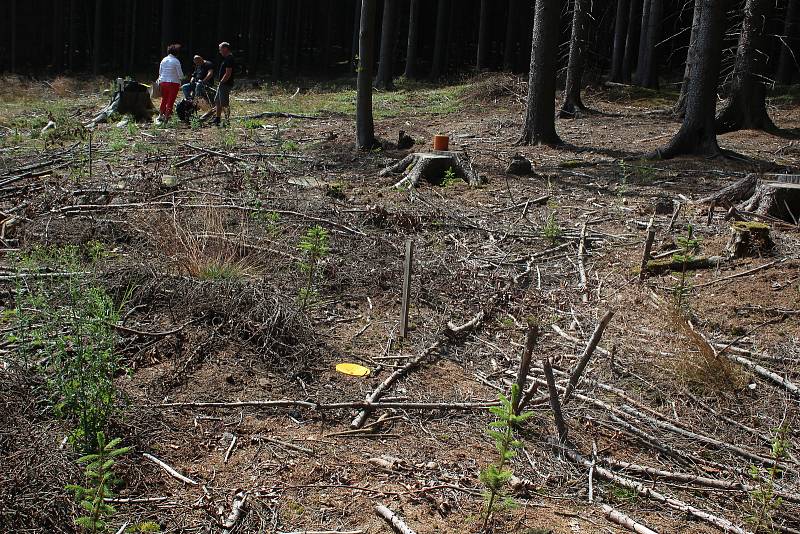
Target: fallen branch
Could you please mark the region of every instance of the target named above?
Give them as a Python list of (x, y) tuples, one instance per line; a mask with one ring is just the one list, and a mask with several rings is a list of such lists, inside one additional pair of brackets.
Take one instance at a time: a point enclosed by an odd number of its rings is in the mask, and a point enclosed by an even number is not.
[(144, 457), (154, 463), (160, 467), (170, 475), (175, 478), (187, 484), (194, 485), (198, 485), (198, 482), (190, 478), (183, 475), (167, 464), (161, 460), (152, 455), (148, 453), (143, 453), (143, 457)]
[(222, 534), (230, 534), (234, 529), (243, 515), (245, 509), (248, 496), (248, 493), (244, 491), (239, 491), (235, 496), (233, 502), (231, 512), (222, 524), (223, 529)]
[(601, 319), (583, 353), (569, 379), (561, 405), (566, 405), (569, 401), (591, 357), (598, 345), (602, 337), (604, 330), (614, 315), (614, 311), (607, 311)]
[(384, 505), (380, 504), (375, 507), (375, 513), (390, 524), (395, 531), (401, 534), (416, 534), (414, 530), (407, 526), (401, 518)]
[(658, 533), (637, 522), (628, 516), (616, 510), (610, 506), (603, 504), (602, 509), (607, 519), (608, 519), (614, 523), (624, 527), (639, 534), (658, 534)]
[(370, 410), (385, 409), (430, 410), (442, 410), (465, 411), (476, 409), (483, 409), (499, 405), (498, 401), (442, 403), (407, 402), (380, 402), (356, 401), (324, 404), (306, 401), (282, 399), (284, 400), (213, 402), (194, 401), (139, 405), (144, 408), (211, 408), (230, 409), (250, 407), (255, 408), (301, 408), (321, 411), (326, 410), (349, 409), (366, 409)]

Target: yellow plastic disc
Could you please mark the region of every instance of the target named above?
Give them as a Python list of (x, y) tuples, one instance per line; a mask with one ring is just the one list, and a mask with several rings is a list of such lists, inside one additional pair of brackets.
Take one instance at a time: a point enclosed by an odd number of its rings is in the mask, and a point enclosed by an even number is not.
[(357, 364), (351, 363), (340, 363), (336, 365), (336, 370), (341, 373), (353, 376), (363, 377), (369, 375), (370, 371), (369, 369), (363, 366)]

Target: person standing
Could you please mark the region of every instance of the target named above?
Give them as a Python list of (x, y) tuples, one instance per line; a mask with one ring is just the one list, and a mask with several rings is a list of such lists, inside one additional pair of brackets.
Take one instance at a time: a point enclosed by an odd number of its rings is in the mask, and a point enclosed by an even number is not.
[(193, 59), (195, 69), (189, 83), (183, 85), (182, 90), (185, 98), (190, 99), (196, 96), (203, 96), (211, 103), (206, 91), (206, 87), (210, 85), (214, 75), (213, 63), (196, 54)]
[(231, 52), (231, 45), (227, 42), (223, 42), (219, 44), (219, 51), (222, 58), (219, 67), (219, 81), (215, 103), (216, 115), (213, 124), (220, 125), (223, 109), (225, 108), (229, 117), (230, 111), (230, 93), (234, 83), (234, 77), (235, 63), (234, 58)]
[(167, 49), (167, 56), (162, 59), (159, 68), (159, 77), (157, 81), (160, 87), (162, 96), (160, 110), (159, 120), (166, 121), (171, 117), (174, 105), (180, 86), (181, 81), (184, 76), (180, 62), (176, 56), (180, 50), (180, 45), (176, 44), (171, 44)]

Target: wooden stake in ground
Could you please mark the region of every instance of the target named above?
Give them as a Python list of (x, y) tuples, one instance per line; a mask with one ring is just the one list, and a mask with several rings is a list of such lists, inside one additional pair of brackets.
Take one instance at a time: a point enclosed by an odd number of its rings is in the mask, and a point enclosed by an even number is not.
[(566, 405), (573, 393), (593, 353), (600, 341), (605, 328), (612, 318), (615, 313), (611, 311), (607, 311), (598, 324), (589, 342), (570, 377), (569, 382), (566, 388), (562, 404)]
[(656, 232), (653, 227), (654, 219), (654, 215), (650, 220), (647, 229), (647, 234), (640, 269), (639, 278), (640, 282), (644, 280), (647, 272), (647, 265), (651, 255), (652, 247), (655, 238)]
[(396, 514), (384, 505), (380, 504), (375, 507), (375, 513), (389, 523), (395, 531), (401, 534), (416, 534), (414, 530), (407, 526), (403, 520)]
[(404, 269), (403, 289), (402, 298), (402, 302), (400, 322), (400, 338), (403, 339), (407, 338), (408, 328), (409, 305), (411, 288), (411, 276), (413, 257), (413, 251), (414, 247), (413, 242), (410, 238), (406, 243)]
[(561, 409), (561, 406), (552, 368), (549, 358), (545, 357), (542, 360), (543, 368), (548, 388), (550, 403), (559, 437), (560, 444), (563, 445), (567, 443), (568, 433), (568, 429), (564, 421)]
[[(531, 367), (531, 363), (533, 347), (537, 340), (539, 332), (538, 325), (530, 325), (526, 337), (526, 341), (521, 360), (520, 365), (516, 379), (520, 394), (525, 391), (524, 386)], [(523, 401), (519, 398), (513, 407), (514, 414), (519, 415), (524, 407)]]

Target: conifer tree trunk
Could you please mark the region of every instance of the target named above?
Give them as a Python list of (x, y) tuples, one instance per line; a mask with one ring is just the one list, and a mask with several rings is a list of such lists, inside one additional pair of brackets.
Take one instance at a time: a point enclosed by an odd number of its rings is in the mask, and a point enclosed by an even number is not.
[(359, 45), (360, 27), (361, 5), (361, 0), (356, 0), (354, 3), (354, 10), (352, 38), (350, 60), (351, 58), (350, 69), (357, 69), (357, 60)]
[(791, 84), (798, 68), (797, 63), (800, 59), (800, 47), (798, 47), (798, 34), (800, 34), (800, 0), (788, 0), (784, 24), (782, 44), (779, 62), (776, 74), (776, 82), (783, 85), (787, 85)]
[(612, 57), (612, 65), (610, 77), (611, 81), (619, 83), (623, 82), (623, 63), (625, 51), (625, 43), (627, 23), (627, 13), (629, 5), (629, 0), (617, 0), (617, 6), (615, 20), (615, 26)]
[(131, 73), (134, 71), (136, 64), (136, 51), (137, 19), (138, 15), (137, 8), (138, 0), (131, 0), (131, 18), (129, 44), (129, 55), (127, 59), (127, 71)]
[(697, 7), (700, 11), (695, 42), (695, 55), (692, 67), (692, 81), (688, 86), (686, 112), (681, 128), (666, 146), (658, 150), (651, 156), (665, 159), (685, 154), (698, 155), (711, 157), (723, 155), (716, 138), (715, 115), (716, 93), (722, 53), (722, 41), (725, 28), (725, 13), (727, 0), (698, 0)]
[(747, 0), (744, 11), (744, 17), (737, 50), (730, 94), (716, 118), (717, 134), (743, 129), (748, 129), (772, 131), (778, 130), (767, 113), (765, 77), (767, 56), (764, 49), (765, 41), (765, 27), (774, 5), (773, 0)]
[(382, 21), (380, 54), (378, 70), (374, 85), (378, 88), (390, 90), (394, 89), (393, 76), (396, 35), (397, 4), (396, 0), (385, 0)]
[(60, 72), (63, 68), (63, 58), (64, 44), (63, 33), (64, 21), (63, 8), (64, 4), (62, 0), (53, 0), (52, 5), (53, 24), (51, 38), (51, 64), (54, 72)]
[(663, 14), (663, 0), (649, 0), (650, 6), (646, 36), (644, 53), (642, 56), (644, 61), (639, 70), (639, 84), (646, 88), (655, 89), (659, 88), (656, 52), (656, 46), (660, 38)]
[(273, 79), (277, 80), (281, 78), (284, 39), (286, 22), (286, 0), (277, 0), (275, 17), (272, 70), (272, 75)]
[(10, 33), (10, 70), (13, 74), (17, 72), (17, 29), (18, 25), (17, 10), (17, 0), (10, 0), (10, 24), (11, 28)]
[(637, 46), (641, 20), (642, 0), (630, 0), (628, 19), (628, 26), (626, 36), (625, 51), (623, 59), (622, 76), (623, 83), (631, 83), (633, 73), (638, 50)]
[(407, 79), (414, 79), (418, 77), (418, 70), (417, 66), (418, 60), (419, 29), (421, 10), (421, 0), (411, 0), (410, 5), (408, 33), (407, 43), (406, 60), (404, 75)]
[(479, 72), (485, 69), (486, 67), (489, 43), (488, 41), (489, 25), (489, 0), (481, 0), (480, 6), (479, 23), (476, 67)]
[(95, 5), (93, 27), (92, 61), (92, 72), (95, 76), (100, 72), (103, 29), (103, 0), (95, 0)]
[(532, 34), (532, 45), (526, 115), (522, 135), (518, 143), (522, 145), (545, 144), (563, 144), (555, 129), (555, 100), (557, 57), (559, 34), (559, 18), (564, 0), (537, 0), (535, 10)]
[(440, 79), (445, 72), (447, 63), (448, 28), (449, 30), (448, 18), (450, 11), (449, 7), (450, 0), (438, 0), (435, 39), (433, 60), (430, 76), (432, 80)]
[(642, 10), (639, 31), (639, 36), (638, 53), (636, 73), (636, 83), (641, 85), (642, 81), (642, 72), (646, 59), (645, 57), (647, 53), (647, 33), (649, 29), (649, 23), (652, 0), (643, 0)]
[(586, 109), (581, 99), (582, 76), (584, 67), (584, 54), (588, 29), (588, 14), (587, 9), (588, 5), (586, 0), (573, 0), (572, 32), (570, 42), (569, 58), (568, 62), (566, 84), (564, 92), (564, 99), (559, 114), (559, 118), (575, 118), (577, 111)]
[(261, 30), (260, 25), (263, 4), (261, 0), (251, 0), (250, 4), (249, 13), (248, 44), (249, 49), (248, 54), (248, 71), (254, 76), (260, 64), (260, 56), (261, 40), (263, 33)]
[[(69, 31), (68, 69), (72, 72), (74, 72), (75, 66), (75, 58), (78, 38), (77, 23), (77, 0), (70, 0)], [(12, 2), (16, 2), (16, 0), (12, 0)], [(14, 24), (11, 28), (15, 28)], [(14, 54), (12, 53), (12, 59)]]
[(691, 29), (689, 48), (688, 46), (683, 79), (679, 96), (673, 111), (676, 116), (683, 118), (686, 110), (686, 98), (691, 77), (691, 67), (695, 62), (695, 45), (697, 33), (697, 29), (700, 18), (700, 10), (698, 6), (699, 0), (695, 0), (693, 10), (693, 19)]
[(517, 46), (517, 29), (519, 25), (519, 15), (520, 9), (519, 0), (508, 0), (508, 12), (505, 38), (506, 36), (503, 58), (503, 70), (508, 71), (512, 71), (515, 64), (515, 58)]
[(357, 137), (357, 148), (364, 150), (372, 149), (375, 145), (373, 112), (372, 107), (372, 79), (374, 63), (375, 20), (376, 12), (376, 0), (361, 0), (361, 8), (359, 42), (359, 59), (357, 79), (357, 115), (356, 119)]

